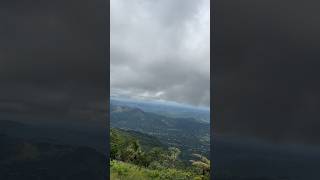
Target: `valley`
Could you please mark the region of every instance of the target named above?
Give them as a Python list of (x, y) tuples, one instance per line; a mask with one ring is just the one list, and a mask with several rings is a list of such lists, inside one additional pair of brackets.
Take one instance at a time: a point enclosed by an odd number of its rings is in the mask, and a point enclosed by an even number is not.
[(139, 132), (153, 136), (160, 140), (163, 144), (169, 147), (176, 147), (181, 149), (181, 159), (188, 163), (193, 153), (198, 153), (203, 155), (209, 158), (210, 142), (210, 123), (198, 120), (188, 117), (176, 117), (164, 116), (163, 113), (158, 114), (154, 112), (148, 112), (141, 109), (141, 105), (138, 103), (134, 103), (138, 106), (133, 106), (131, 101), (127, 107), (123, 101), (122, 103), (111, 101), (110, 110), (110, 123), (111, 127), (116, 128), (127, 130), (131, 130)]

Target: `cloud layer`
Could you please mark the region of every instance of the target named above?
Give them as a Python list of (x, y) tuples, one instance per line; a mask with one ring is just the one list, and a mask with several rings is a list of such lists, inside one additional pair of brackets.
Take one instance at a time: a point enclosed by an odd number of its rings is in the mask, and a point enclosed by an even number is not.
[(111, 0), (111, 40), (110, 44), (111, 48), (111, 91), (113, 95), (127, 96), (133, 98), (157, 99), (173, 101), (195, 105), (208, 106), (210, 102), (210, 94), (209, 90), (210, 84), (209, 78), (210, 68), (210, 50), (209, 39), (210, 35), (209, 22), (209, 0), (178, 0), (174, 1), (168, 0), (137, 0), (133, 1), (115, 0)]

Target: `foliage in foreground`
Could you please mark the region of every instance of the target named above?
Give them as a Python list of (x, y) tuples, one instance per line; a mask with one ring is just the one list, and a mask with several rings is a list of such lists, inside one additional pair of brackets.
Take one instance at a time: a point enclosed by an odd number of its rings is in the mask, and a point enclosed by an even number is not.
[(183, 180), (194, 179), (204, 180), (209, 179), (210, 169), (210, 161), (204, 156), (197, 154), (193, 154), (198, 160), (191, 160), (193, 166), (186, 167), (179, 158), (181, 151), (175, 147), (169, 147), (167, 150), (162, 147), (155, 147), (146, 149), (141, 146), (138, 139), (132, 137), (124, 134), (124, 133), (117, 129), (111, 128), (111, 150), (110, 154), (111, 162), (111, 179), (115, 180), (120, 179), (126, 180), (128, 179), (133, 180), (137, 179), (141, 180), (148, 179), (179, 179)]
[(179, 170), (172, 168), (157, 169), (153, 169), (143, 168), (132, 164), (126, 163), (119, 161), (114, 160), (110, 162), (111, 168), (110, 167), (111, 176), (111, 180), (165, 180), (200, 180), (205, 179), (204, 177), (200, 175), (196, 175), (193, 173), (187, 171)]
[(210, 173), (210, 160), (209, 160), (205, 157), (199, 154), (194, 154), (192, 155), (196, 157), (200, 160), (191, 160), (189, 161), (193, 163), (191, 164), (196, 167), (201, 171), (203, 176), (211, 174)]

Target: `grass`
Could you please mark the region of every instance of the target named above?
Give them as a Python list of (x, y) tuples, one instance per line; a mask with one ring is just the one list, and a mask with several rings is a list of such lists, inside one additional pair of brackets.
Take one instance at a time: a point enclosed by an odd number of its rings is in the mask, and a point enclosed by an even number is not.
[(190, 172), (175, 169), (171, 168), (153, 170), (153, 169), (142, 168), (132, 164), (122, 162), (114, 160), (110, 162), (111, 167), (110, 172), (111, 170), (111, 180), (201, 180), (201, 177), (195, 175)]

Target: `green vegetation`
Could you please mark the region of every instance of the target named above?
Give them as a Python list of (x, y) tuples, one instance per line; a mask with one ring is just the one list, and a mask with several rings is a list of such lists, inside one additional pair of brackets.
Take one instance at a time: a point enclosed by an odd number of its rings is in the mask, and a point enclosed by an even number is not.
[[(156, 138), (152, 138), (146, 134), (144, 139), (140, 133), (137, 139), (136, 133), (112, 128), (110, 133), (111, 139), (111, 150), (110, 154), (111, 162), (110, 161), (111, 169), (111, 180), (125, 180), (129, 179), (132, 180), (167, 179), (175, 179), (179, 180), (198, 179), (200, 180), (209, 179), (210, 165), (210, 161), (202, 155), (194, 155), (200, 159), (200, 161), (192, 160), (193, 166), (187, 166), (180, 160), (179, 156), (181, 152), (179, 148), (173, 147), (167, 148), (158, 142)], [(147, 145), (149, 141), (156, 146)], [(139, 144), (141, 139), (142, 144), (146, 144), (142, 146)]]
[(168, 180), (176, 180), (195, 179), (196, 177), (196, 175), (195, 175), (190, 172), (174, 169), (173, 168), (155, 169), (143, 168), (136, 165), (135, 165), (114, 160), (112, 161), (111, 162), (111, 180), (129, 180), (127, 179), (134, 180), (152, 180), (150, 179), (161, 180), (163, 179)]
[[(194, 158), (191, 154), (197, 153), (208, 157), (210, 148), (210, 124), (208, 123), (198, 121), (192, 118), (173, 118), (162, 115), (157, 114), (143, 111), (141, 109), (124, 106), (111, 105), (110, 110), (110, 126), (114, 128), (119, 128), (123, 129), (130, 130), (130, 135), (133, 134), (132, 136), (140, 136), (135, 138), (139, 139), (139, 143), (143, 148), (147, 145), (149, 145), (149, 149), (155, 146), (160, 146), (152, 144), (152, 139), (159, 141), (167, 147), (163, 147), (165, 150), (169, 147), (174, 147), (179, 148), (180, 152), (179, 157), (185, 164), (190, 164), (189, 160)], [(144, 143), (146, 139), (148, 143)], [(143, 133), (143, 135), (139, 134), (137, 133)], [(148, 135), (152, 136), (150, 139)], [(143, 138), (147, 136), (147, 139)]]
[(210, 172), (210, 160), (209, 160), (205, 157), (199, 154), (192, 154), (196, 157), (200, 159), (198, 160), (189, 160), (191, 161), (193, 166), (197, 167), (198, 169), (202, 171), (202, 175), (204, 175), (204, 176), (209, 174)]

